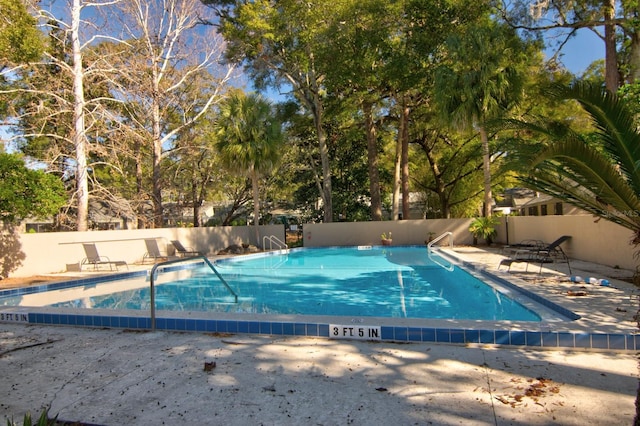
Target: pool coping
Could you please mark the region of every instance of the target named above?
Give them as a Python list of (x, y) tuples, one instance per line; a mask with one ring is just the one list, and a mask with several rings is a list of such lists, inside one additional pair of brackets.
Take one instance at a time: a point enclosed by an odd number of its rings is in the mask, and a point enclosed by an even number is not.
[[(528, 283), (501, 272), (489, 270), (486, 266), (465, 259), (457, 253), (444, 249), (440, 250), (469, 269), (498, 281), (503, 285), (523, 293), (537, 302), (574, 319), (569, 321), (535, 322), (412, 319), (365, 317), (360, 318), (292, 315), (235, 314), (223, 313), (159, 311), (154, 325), (147, 311), (124, 310), (115, 316), (112, 310), (91, 309), (91, 314), (79, 313), (77, 309), (41, 307), (0, 307), (0, 322), (46, 325), (73, 326), (146, 330), (154, 329), (167, 331), (242, 334), (281, 335), (390, 341), (407, 343), (418, 342), (463, 345), (475, 344), (552, 349), (562, 348), (631, 351), (640, 349), (640, 337), (637, 333), (637, 328), (622, 326), (610, 327), (597, 327), (594, 321), (553, 300), (548, 294), (542, 295)], [(148, 276), (148, 269), (93, 277), (0, 291), (0, 297), (15, 296), (49, 290)], [(340, 327), (341, 335), (332, 335), (332, 327)], [(179, 267), (173, 266), (162, 270), (169, 271)]]

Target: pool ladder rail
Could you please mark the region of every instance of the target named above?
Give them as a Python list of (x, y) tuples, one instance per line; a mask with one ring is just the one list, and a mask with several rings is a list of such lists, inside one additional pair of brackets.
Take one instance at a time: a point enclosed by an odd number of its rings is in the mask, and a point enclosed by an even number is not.
[(449, 231), (437, 237), (427, 244), (427, 253), (430, 260), (444, 269), (450, 272), (454, 270), (453, 264), (445, 265), (441, 260), (436, 258), (432, 256), (432, 251), (441, 247), (434, 245), (439, 242), (448, 236), (449, 238), (449, 248), (453, 250), (453, 233)]
[(427, 244), (428, 249), (432, 249), (436, 243), (448, 236), (449, 238), (449, 248), (453, 250), (453, 233), (449, 231), (448, 231), (435, 238)]
[(216, 269), (212, 262), (204, 255), (199, 255), (182, 258), (168, 260), (154, 264), (150, 272), (150, 306), (151, 326), (151, 330), (155, 332), (156, 326), (155, 297), (155, 281), (157, 274), (158, 268), (162, 266), (196, 260), (201, 260), (212, 270), (234, 298), (234, 303), (238, 303), (238, 296)]
[(271, 236), (264, 236), (263, 239), (263, 250), (267, 250), (267, 241), (269, 244), (269, 250), (273, 250), (273, 246), (275, 245), (277, 250), (288, 250), (289, 248), (287, 244), (278, 238), (274, 235), (269, 235)]

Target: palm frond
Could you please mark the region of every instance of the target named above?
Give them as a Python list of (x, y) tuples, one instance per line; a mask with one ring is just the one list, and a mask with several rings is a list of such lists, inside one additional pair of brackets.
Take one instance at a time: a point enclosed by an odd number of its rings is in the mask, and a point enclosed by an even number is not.
[(547, 175), (542, 174), (540, 175), (534, 175), (518, 178), (527, 187), (549, 195), (571, 205), (575, 206), (596, 216), (618, 224), (633, 231), (638, 232), (640, 225), (634, 218), (634, 214), (628, 212), (613, 210), (609, 211), (605, 208), (587, 193), (580, 191), (575, 191), (575, 185), (567, 185), (567, 181), (559, 181)]
[(551, 146), (541, 153), (533, 161), (530, 175), (521, 179), (525, 184), (599, 216), (604, 217), (633, 230), (640, 230), (640, 199), (608, 157), (577, 139), (570, 139)]
[(501, 128), (526, 132), (538, 138), (536, 142), (517, 148), (511, 155), (522, 170), (526, 170), (519, 179), (527, 186), (552, 196), (600, 217), (627, 227), (640, 236), (640, 134), (637, 130), (632, 115), (623, 101), (603, 88), (580, 82), (568, 86), (555, 85), (547, 91), (548, 95), (559, 100), (575, 99), (590, 116), (596, 129), (595, 133), (584, 135), (574, 131), (564, 123), (541, 119), (531, 122), (512, 120), (500, 123)]
[(585, 82), (578, 81), (570, 86), (554, 85), (549, 90), (548, 94), (558, 99), (576, 99), (590, 115), (598, 131), (598, 135), (603, 144), (604, 148), (618, 166), (621, 174), (629, 181), (631, 186), (636, 192), (640, 194), (640, 134), (636, 129), (633, 116), (622, 100), (602, 87)]
[(539, 155), (531, 164), (535, 167), (548, 160), (560, 160), (570, 177), (596, 194), (599, 198), (621, 210), (629, 210), (640, 209), (640, 202), (638, 196), (628, 184), (627, 180), (622, 176), (617, 168), (611, 163), (610, 159), (595, 149), (585, 144), (580, 139), (569, 139), (553, 145)]

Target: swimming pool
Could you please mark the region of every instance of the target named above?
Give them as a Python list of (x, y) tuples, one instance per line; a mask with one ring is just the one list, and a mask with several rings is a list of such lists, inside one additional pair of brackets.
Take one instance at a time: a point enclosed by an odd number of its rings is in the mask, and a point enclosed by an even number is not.
[[(513, 299), (519, 295), (508, 289), (498, 289), (436, 254), (429, 256), (425, 247), (351, 247), (347, 248), (319, 248), (293, 251), (275, 255), (228, 259), (216, 262), (215, 267), (238, 297), (237, 304), (234, 297), (207, 266), (190, 270), (192, 275), (169, 281), (161, 280), (155, 291), (155, 305), (157, 310), (267, 314), (322, 315), (349, 317), (424, 318), (486, 320), (541, 321), (540, 315)], [(51, 305), (57, 307), (112, 309), (149, 309), (150, 292), (148, 286), (99, 296), (70, 300)]]
[[(135, 271), (0, 292), (0, 322), (182, 331), (306, 336), (448, 343), (487, 343), (541, 347), (601, 347), (603, 341), (612, 349), (636, 348), (635, 336), (622, 334), (595, 334), (573, 329), (569, 324), (581, 316), (511, 282), (508, 278), (491, 272), (478, 265), (456, 260), (454, 251), (444, 250), (442, 256), (432, 256), (422, 247), (364, 247), (292, 250), (281, 256), (269, 253), (219, 260), (215, 266), (240, 293), (236, 305), (223, 285), (210, 283), (211, 272), (204, 273), (202, 260), (180, 265), (162, 266), (156, 283), (158, 314), (152, 322), (149, 309), (149, 271)], [(280, 293), (277, 287), (284, 278), (277, 275), (288, 269), (297, 280), (296, 291), (307, 296), (326, 292), (322, 310), (303, 315), (290, 308), (284, 311), (253, 303), (254, 296), (246, 295), (239, 282), (245, 280), (262, 283), (252, 285), (264, 293), (272, 294), (285, 306), (293, 306), (293, 296)], [(465, 305), (450, 307), (468, 299), (479, 299), (479, 282), (458, 276), (456, 270), (462, 266), (469, 275), (487, 282), (488, 305), (500, 308), (513, 302), (533, 317), (515, 320), (491, 319), (487, 320), (451, 318), (470, 308)], [(339, 315), (327, 308), (327, 300), (338, 300), (347, 305), (353, 304), (348, 295), (357, 287), (370, 291), (358, 297), (366, 302), (362, 311)], [(441, 311), (451, 310), (458, 313), (425, 318), (413, 316), (414, 312), (425, 300), (436, 301)], [(188, 304), (195, 300), (213, 301), (221, 307), (217, 311), (201, 310)], [(431, 274), (456, 277), (448, 286), (432, 282)], [(256, 265), (267, 268), (273, 282), (256, 278)], [(165, 303), (171, 293), (178, 295), (179, 310), (170, 310)], [(127, 293), (110, 308), (100, 304), (122, 292)], [(183, 297), (187, 284), (197, 289), (198, 297)], [(474, 284), (454, 291), (452, 286), (468, 279)], [(356, 250), (360, 257), (343, 261), (343, 254)], [(310, 283), (327, 279), (318, 290), (309, 290)], [(341, 290), (336, 284), (357, 279)], [(312, 296), (301, 304), (306, 306), (315, 304)], [(377, 292), (385, 288), (392, 292), (383, 297)], [(456, 293), (460, 297), (449, 299), (449, 293)], [(492, 313), (490, 318), (501, 318), (498, 314)], [(133, 306), (126, 305), (131, 300), (135, 301)], [(308, 259), (303, 253), (314, 254)], [(338, 271), (327, 274), (327, 269)], [(165, 294), (163, 288), (172, 290)]]

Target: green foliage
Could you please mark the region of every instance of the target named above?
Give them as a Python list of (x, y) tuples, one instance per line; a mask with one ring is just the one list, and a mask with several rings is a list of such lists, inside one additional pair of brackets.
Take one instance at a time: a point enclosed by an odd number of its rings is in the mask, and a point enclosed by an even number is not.
[(475, 125), (483, 125), (486, 121), (501, 115), (521, 99), (524, 82), (523, 64), (530, 62), (527, 56), (528, 47), (510, 27), (488, 20), (484, 20), (451, 35), (446, 42), (444, 57), (436, 71), (435, 98), (445, 122), (449, 122), (460, 128), (469, 128)]
[(215, 145), (223, 163), (230, 172), (237, 172), (251, 179), (254, 205), (254, 223), (256, 227), (256, 244), (259, 243), (258, 227), (260, 214), (259, 193), (259, 177), (271, 172), (280, 157), (280, 152), (284, 139), (281, 123), (275, 115), (270, 102), (255, 94), (247, 95), (238, 90), (231, 93), (230, 97), (220, 105), (220, 113), (215, 126), (216, 141)]
[[(428, 210), (426, 215), (430, 218), (466, 217), (473, 216), (480, 201), (482, 182), (482, 154), (480, 141), (468, 133), (456, 132), (449, 129), (439, 128), (435, 122), (427, 117), (416, 112), (413, 140), (414, 145), (421, 149), (413, 154), (413, 162), (423, 165), (412, 173), (416, 189), (424, 192)], [(501, 180), (496, 176), (496, 182)]]
[(640, 82), (636, 82), (623, 85), (619, 90), (618, 94), (621, 98), (625, 100), (626, 105), (629, 110), (636, 118), (640, 117)]
[[(35, 423), (34, 424), (31, 415), (28, 411), (23, 418), (22, 426), (55, 426), (57, 423), (57, 416), (51, 420), (48, 415), (48, 409), (44, 409)], [(7, 419), (7, 426), (20, 426), (12, 420)]]
[[(37, 60), (42, 54), (44, 48), (41, 34), (36, 27), (36, 21), (28, 12), (23, 1), (19, 0), (0, 0), (0, 72), (5, 71), (5, 68), (12, 65), (28, 63)], [(0, 118), (3, 118), (7, 115), (9, 110), (7, 101), (9, 96), (4, 94), (0, 100)], [(9, 79), (5, 78), (5, 74), (0, 73), (0, 91)]]
[(491, 164), (493, 155), (486, 128), (488, 120), (503, 116), (518, 104), (523, 95), (525, 65), (530, 61), (527, 55), (527, 46), (512, 28), (489, 19), (483, 19), (451, 35), (445, 44), (442, 55), (442, 64), (436, 69), (435, 92), (434, 96), (442, 120), (460, 129), (473, 129), (477, 126), (482, 145), (484, 200), (484, 216), (491, 216), (492, 191)]
[(518, 151), (519, 163), (527, 173), (521, 179), (527, 186), (555, 197), (600, 217), (628, 228), (635, 232), (634, 244), (640, 244), (640, 137), (633, 114), (624, 100), (609, 92), (600, 85), (594, 85), (584, 82), (576, 82), (570, 86), (556, 85), (546, 93), (557, 100), (576, 100), (592, 119), (594, 131), (586, 133), (551, 119), (543, 119), (528, 122), (518, 121), (507, 122), (507, 126), (536, 134), (547, 147), (543, 149)]
[(33, 61), (38, 59), (42, 53), (43, 49), (43, 43), (41, 34), (36, 27), (36, 21), (28, 12), (23, 1), (19, 0), (0, 0), (0, 69), (8, 63), (23, 63)]
[(282, 126), (273, 113), (271, 104), (260, 96), (254, 94), (246, 95), (239, 91), (233, 93), (220, 107), (220, 113), (216, 125), (216, 146), (225, 164), (230, 170), (240, 172), (250, 177), (253, 170), (259, 174), (270, 172), (280, 157), (280, 150), (283, 140)]
[(469, 227), (469, 231), (473, 234), (475, 238), (481, 238), (485, 240), (487, 244), (491, 244), (492, 240), (497, 234), (496, 226), (499, 224), (498, 220), (494, 217), (476, 217), (472, 222)]
[(66, 200), (66, 195), (61, 181), (56, 177), (41, 170), (32, 170), (26, 167), (20, 156), (13, 154), (0, 153), (0, 219), (5, 223), (14, 223), (28, 216), (33, 216), (41, 218), (53, 215), (63, 206)]

